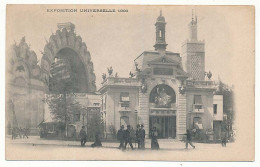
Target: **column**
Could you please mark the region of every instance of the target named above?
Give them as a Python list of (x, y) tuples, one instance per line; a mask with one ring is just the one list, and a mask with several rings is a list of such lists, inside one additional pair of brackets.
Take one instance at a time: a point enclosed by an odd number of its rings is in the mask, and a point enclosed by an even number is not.
[(139, 89), (139, 112), (138, 110), (139, 123), (144, 125), (144, 129), (146, 133), (146, 138), (150, 137), (149, 136), (149, 98), (148, 93), (143, 93), (142, 94), (141, 89)]
[(186, 94), (182, 95), (183, 94), (179, 94), (178, 103), (177, 115), (176, 120), (176, 127), (177, 135), (177, 139), (180, 140), (182, 139), (183, 135), (180, 134), (185, 134), (186, 132), (186, 112), (187, 114), (186, 109)]

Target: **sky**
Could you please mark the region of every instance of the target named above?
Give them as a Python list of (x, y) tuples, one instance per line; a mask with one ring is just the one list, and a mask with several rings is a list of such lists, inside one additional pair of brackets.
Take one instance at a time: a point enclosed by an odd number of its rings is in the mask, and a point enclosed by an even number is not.
[(94, 72), (96, 75), (96, 82), (98, 89), (102, 80), (102, 73), (107, 72), (107, 67), (112, 66), (114, 71), (118, 73), (120, 77), (129, 77), (129, 72), (133, 66), (134, 59), (146, 50), (152, 50), (155, 43), (155, 22), (161, 11), (166, 20), (166, 34), (167, 50), (172, 52), (181, 53), (181, 48), (182, 44), (188, 37), (188, 25), (191, 20), (193, 8), (198, 18), (198, 40), (205, 40), (205, 71), (211, 71), (213, 75), (212, 79), (216, 80), (220, 79), (231, 86), (239, 76), (236, 72), (243, 70), (244, 63), (248, 63), (247, 58), (254, 56), (254, 34), (253, 13), (250, 7), (220, 6), (118, 6), (103, 6), (99, 5), (98, 8), (111, 9), (127, 9), (129, 12), (103, 13), (59, 13), (45, 12), (49, 9), (65, 9), (69, 8), (86, 9), (94, 9), (98, 6), (84, 5), (58, 5), (54, 6), (48, 5), (21, 6), (17, 5), (9, 5), (7, 8), (7, 23), (6, 46), (7, 48), (15, 42), (19, 42), (24, 35), (26, 38), (26, 42), (30, 44), (30, 48), (35, 51), (40, 61), (42, 55), (39, 51), (43, 51), (45, 45), (51, 34), (57, 30), (57, 23), (72, 22), (75, 26), (76, 34), (82, 36), (82, 41), (86, 43), (88, 49), (91, 55), (91, 59), (94, 65)]

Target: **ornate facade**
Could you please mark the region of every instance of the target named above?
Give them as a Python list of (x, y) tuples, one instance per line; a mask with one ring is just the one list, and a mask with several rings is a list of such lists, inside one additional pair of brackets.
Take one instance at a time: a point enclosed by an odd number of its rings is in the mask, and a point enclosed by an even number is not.
[(155, 50), (145, 51), (134, 60), (134, 70), (130, 72), (130, 78), (118, 78), (111, 75), (107, 78), (103, 78), (104, 81), (100, 90), (102, 98), (101, 110), (103, 113), (106, 124), (106, 130), (107, 136), (112, 135), (110, 131), (112, 125), (115, 129), (119, 129), (121, 125), (130, 125), (135, 128), (137, 124), (143, 124), (147, 134), (152, 127), (156, 127), (160, 138), (171, 138), (182, 139), (184, 133), (186, 133), (186, 129), (203, 129), (214, 135), (218, 138), (220, 133), (219, 121), (223, 120), (223, 100), (221, 96), (215, 96), (216, 85), (209, 79), (205, 80), (205, 74), (204, 43), (197, 40), (197, 22), (193, 18), (189, 26), (190, 34), (190, 38), (183, 46), (184, 51), (182, 57), (177, 53), (165, 50), (167, 45), (165, 38), (166, 34), (165, 32), (166, 24), (165, 19), (161, 12), (155, 24), (156, 30), (156, 41), (154, 46)]

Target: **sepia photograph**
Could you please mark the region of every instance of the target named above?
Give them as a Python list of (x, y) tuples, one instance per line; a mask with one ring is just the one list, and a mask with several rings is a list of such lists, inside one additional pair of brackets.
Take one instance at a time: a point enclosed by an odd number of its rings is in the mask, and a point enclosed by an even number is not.
[(5, 160), (122, 160), (157, 161), (254, 161), (255, 157), (255, 36), (255, 6), (210, 6), (144, 5), (19, 5), (8, 4), (6, 8), (6, 50), (5, 73), (6, 77), (5, 90)]

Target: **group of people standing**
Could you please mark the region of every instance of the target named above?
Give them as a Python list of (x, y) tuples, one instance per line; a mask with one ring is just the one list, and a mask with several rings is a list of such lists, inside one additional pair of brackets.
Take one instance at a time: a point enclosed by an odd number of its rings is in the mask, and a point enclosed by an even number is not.
[(19, 135), (19, 138), (30, 138), (28, 137), (29, 135), (29, 128), (14, 127), (13, 129), (12, 127), (12, 140), (15, 140)]
[[(132, 150), (134, 149), (132, 142), (134, 141), (138, 145), (137, 148), (140, 149), (145, 149), (145, 134), (144, 125), (142, 125), (138, 124), (134, 136), (132, 135), (133, 133), (133, 127), (132, 129), (130, 125), (127, 125), (127, 129), (124, 129), (124, 125), (121, 125), (121, 126), (117, 133), (117, 138), (120, 142), (119, 149), (125, 150), (128, 144), (129, 144)], [(158, 133), (156, 129), (156, 127), (155, 127), (151, 130), (150, 134), (151, 138), (151, 149), (159, 149), (159, 146), (157, 138), (158, 137)]]
[(134, 149), (132, 142), (133, 141), (137, 143), (138, 145), (138, 149), (145, 149), (145, 130), (142, 128), (145, 126), (137, 124), (137, 131), (136, 129), (135, 135), (133, 135), (134, 131), (129, 124), (128, 126), (127, 124), (127, 128), (125, 131), (124, 126), (125, 125), (121, 125), (121, 126), (117, 133), (117, 138), (120, 142), (119, 149), (125, 150), (128, 144), (130, 145), (131, 149)]

